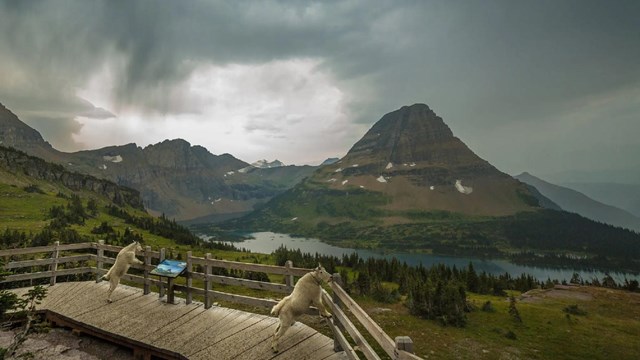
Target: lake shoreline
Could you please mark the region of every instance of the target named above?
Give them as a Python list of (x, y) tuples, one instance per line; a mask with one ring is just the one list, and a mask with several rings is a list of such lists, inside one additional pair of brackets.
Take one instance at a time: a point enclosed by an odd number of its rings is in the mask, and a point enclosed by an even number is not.
[[(421, 252), (414, 252), (394, 251), (383, 249), (349, 248), (337, 246), (319, 239), (272, 232), (235, 232), (239, 240), (232, 241), (226, 240), (221, 242), (243, 248), (255, 253), (270, 254), (280, 246), (285, 246), (289, 249), (299, 249), (304, 253), (330, 255), (338, 257), (355, 253), (364, 258), (395, 258), (413, 266), (429, 266), (440, 263), (461, 268), (466, 267), (472, 262), (476, 270), (498, 275), (508, 273), (512, 276), (518, 276), (523, 273), (530, 274), (539, 280), (544, 282), (547, 278), (569, 281), (573, 276), (574, 272), (579, 274), (582, 279), (589, 280), (594, 278), (601, 279), (608, 274), (612, 276), (617, 283), (624, 283), (624, 279), (631, 280), (639, 280), (640, 276), (631, 272), (617, 271), (611, 269), (603, 270), (587, 267), (580, 268), (570, 264), (562, 267), (551, 266), (544, 264), (519, 264), (512, 259), (501, 257), (488, 257), (454, 254), (455, 255)], [(206, 235), (198, 235), (206, 241), (219, 241)]]

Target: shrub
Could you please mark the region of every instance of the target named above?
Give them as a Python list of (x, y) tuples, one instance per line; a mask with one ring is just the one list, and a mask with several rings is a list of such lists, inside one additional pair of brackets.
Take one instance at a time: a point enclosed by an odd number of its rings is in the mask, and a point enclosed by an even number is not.
[(483, 305), (481, 309), (485, 312), (495, 312), (496, 310), (491, 301), (486, 301)]
[(563, 310), (565, 313), (574, 315), (578, 315), (582, 316), (587, 315), (587, 312), (584, 310), (579, 308), (577, 304), (573, 304), (575, 305), (570, 305), (566, 306)]

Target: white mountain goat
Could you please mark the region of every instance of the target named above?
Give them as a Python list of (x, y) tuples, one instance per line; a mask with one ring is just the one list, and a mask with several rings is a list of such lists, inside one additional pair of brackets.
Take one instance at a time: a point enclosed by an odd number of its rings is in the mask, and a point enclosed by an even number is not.
[(111, 296), (118, 285), (122, 276), (127, 273), (129, 267), (133, 264), (144, 264), (144, 262), (139, 260), (135, 257), (136, 251), (142, 252), (142, 246), (137, 242), (134, 242), (120, 250), (113, 265), (109, 270), (102, 278), (102, 279), (110, 281), (110, 288), (109, 286), (107, 301), (112, 303)]
[(274, 352), (278, 352), (278, 340), (295, 322), (300, 315), (305, 314), (311, 305), (317, 306), (320, 316), (327, 317), (333, 316), (327, 310), (322, 301), (321, 283), (326, 282), (332, 282), (332, 276), (320, 264), (315, 270), (306, 274), (298, 280), (291, 294), (285, 297), (271, 309), (271, 314), (279, 317), (279, 324), (274, 333), (272, 343), (272, 348)]

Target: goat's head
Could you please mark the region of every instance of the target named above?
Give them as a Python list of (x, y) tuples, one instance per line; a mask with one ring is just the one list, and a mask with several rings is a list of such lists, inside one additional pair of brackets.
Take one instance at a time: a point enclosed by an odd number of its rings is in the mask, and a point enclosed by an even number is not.
[(140, 243), (136, 241), (136, 242), (133, 243), (133, 248), (135, 252), (142, 252), (143, 250), (143, 249)]
[(323, 282), (324, 282), (328, 283), (333, 281), (333, 276), (325, 270), (323, 266), (319, 264), (318, 263), (318, 267), (314, 270), (315, 272), (315, 277)]

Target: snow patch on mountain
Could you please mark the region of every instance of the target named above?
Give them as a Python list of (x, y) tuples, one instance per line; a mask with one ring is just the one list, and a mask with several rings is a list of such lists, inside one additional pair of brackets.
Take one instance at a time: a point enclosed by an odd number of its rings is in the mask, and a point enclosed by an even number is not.
[(456, 180), (455, 187), (459, 192), (463, 194), (467, 194), (467, 195), (473, 192), (473, 188), (471, 187), (463, 186), (461, 182), (461, 180)]
[(270, 168), (281, 167), (285, 165), (280, 161), (278, 160), (277, 159), (271, 162), (267, 161), (266, 159), (262, 159), (255, 162), (251, 164), (253, 167), (262, 168)]
[(123, 161), (123, 159), (120, 155), (117, 155), (113, 156), (103, 156), (103, 160), (105, 161), (109, 161), (114, 163), (118, 163)]

